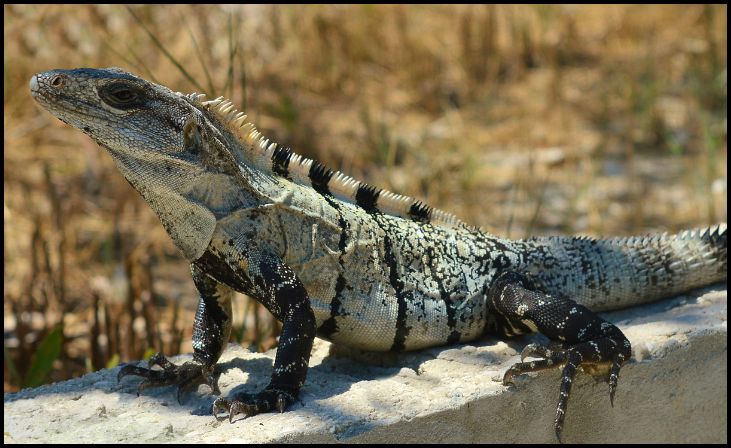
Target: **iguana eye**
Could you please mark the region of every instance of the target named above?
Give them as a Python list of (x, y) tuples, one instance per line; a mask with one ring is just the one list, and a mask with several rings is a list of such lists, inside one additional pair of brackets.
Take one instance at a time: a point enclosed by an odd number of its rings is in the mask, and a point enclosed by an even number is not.
[(141, 96), (134, 86), (132, 86), (126, 83), (113, 83), (100, 89), (99, 93), (102, 99), (113, 107), (122, 108), (128, 108), (136, 105), (141, 102)]
[(115, 92), (110, 93), (115, 99), (116, 100), (123, 103), (127, 102), (132, 101), (135, 97), (134, 93), (131, 90), (127, 89), (122, 89)]

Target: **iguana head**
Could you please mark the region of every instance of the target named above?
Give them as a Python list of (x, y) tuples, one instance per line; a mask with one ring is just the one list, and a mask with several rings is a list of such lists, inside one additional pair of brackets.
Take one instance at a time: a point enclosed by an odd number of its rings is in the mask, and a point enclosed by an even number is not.
[[(453, 215), (431, 207), (416, 199), (377, 188), (327, 168), (315, 160), (306, 158), (266, 138), (228, 101), (221, 97), (210, 101), (202, 101), (203, 94), (184, 95), (140, 78), (117, 68), (54, 70), (37, 74), (31, 79), (30, 86), (33, 98), (61, 120), (83, 131), (108, 150), (122, 173), (147, 201), (158, 215), (177, 246), (192, 260), (202, 255), (210, 240), (216, 221), (232, 211), (264, 202), (275, 202), (293, 188), (290, 182), (308, 187), (310, 192), (358, 205), (368, 213), (380, 213), (445, 227), (467, 227)], [(309, 203), (317, 210), (322, 203), (314, 199)]]
[(195, 98), (176, 93), (167, 88), (147, 81), (117, 68), (99, 69), (53, 70), (37, 74), (30, 80), (30, 90), (34, 99), (59, 119), (91, 136), (94, 140), (109, 151), (121, 172), (148, 202), (160, 218), (178, 248), (191, 260), (198, 258), (208, 245), (216, 220), (211, 211), (190, 192), (212, 173), (204, 161), (210, 148), (203, 148), (204, 112)]
[(183, 147), (183, 126), (194, 111), (193, 106), (165, 87), (154, 84), (117, 68), (85, 69), (54, 70), (37, 74), (31, 79), (30, 87), (33, 98), (62, 121), (75, 127), (94, 138), (97, 142), (113, 151), (134, 153), (154, 151), (176, 153)]

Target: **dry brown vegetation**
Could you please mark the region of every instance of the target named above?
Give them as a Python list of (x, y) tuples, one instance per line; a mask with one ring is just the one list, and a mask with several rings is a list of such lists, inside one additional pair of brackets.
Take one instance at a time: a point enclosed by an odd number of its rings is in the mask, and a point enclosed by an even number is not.
[[(88, 138), (39, 109), (29, 96), (28, 81), (33, 73), (54, 68), (119, 66), (176, 90), (231, 97), (270, 138), (373, 184), (417, 197), (495, 233), (515, 238), (533, 234), (628, 234), (696, 227), (726, 220), (727, 94), (727, 6), (168, 6), (4, 6), (4, 234), (5, 390), (66, 378), (162, 350), (169, 354), (188, 350), (196, 298), (185, 264), (150, 209), (115, 170), (111, 159)], [(237, 300), (235, 338), (264, 350), (275, 345), (276, 323), (252, 301)]]

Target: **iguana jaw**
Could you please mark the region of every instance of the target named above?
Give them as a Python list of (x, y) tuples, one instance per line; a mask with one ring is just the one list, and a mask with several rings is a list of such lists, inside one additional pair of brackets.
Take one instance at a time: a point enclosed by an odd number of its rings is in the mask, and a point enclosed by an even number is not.
[[(194, 151), (186, 151), (185, 124), (200, 119), (200, 113), (194, 106), (167, 88), (150, 83), (118, 69), (77, 69), (73, 70), (54, 70), (33, 75), (30, 82), (31, 94), (36, 101), (62, 121), (83, 131), (109, 152), (123, 175), (151, 206), (161, 220), (175, 244), (189, 260), (197, 259), (209, 244), (216, 222), (215, 217), (204, 204), (186, 194), (199, 178), (208, 174)], [(167, 117), (177, 117), (177, 121), (172, 121)]]

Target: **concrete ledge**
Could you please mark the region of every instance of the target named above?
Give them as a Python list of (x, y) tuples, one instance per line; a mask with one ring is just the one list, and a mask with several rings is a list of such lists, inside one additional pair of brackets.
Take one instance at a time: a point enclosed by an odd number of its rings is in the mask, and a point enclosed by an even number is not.
[[(555, 442), (552, 424), (560, 381), (559, 370), (521, 376), (513, 388), (505, 388), (500, 381), (505, 370), (518, 360), (518, 354), (526, 343), (545, 340), (539, 335), (506, 342), (490, 339), (474, 344), (438, 348), (398, 355), (348, 353), (317, 339), (307, 380), (298, 402), (283, 414), (264, 414), (245, 419), (240, 415), (233, 425), (210, 416), (212, 400), (205, 386), (178, 405), (172, 387), (147, 390), (141, 398), (135, 395), (138, 380), (130, 377), (116, 383), (118, 368), (96, 372), (80, 378), (4, 396), (4, 442), (76, 443), (159, 442), (163, 443), (352, 442), (484, 442), (488, 443)], [(607, 384), (579, 372), (572, 391), (563, 437), (565, 442), (696, 442), (727, 442), (727, 286), (723, 284), (696, 293), (624, 311), (603, 314), (622, 329), (633, 343), (633, 357), (622, 369), (614, 408), (610, 407)], [(274, 352), (256, 354), (231, 345), (222, 357), (221, 393), (258, 391), (268, 383)], [(178, 363), (191, 359), (186, 355), (174, 359)]]

